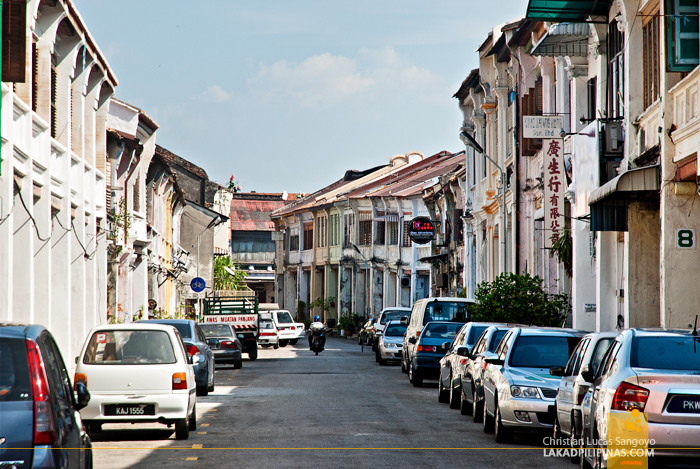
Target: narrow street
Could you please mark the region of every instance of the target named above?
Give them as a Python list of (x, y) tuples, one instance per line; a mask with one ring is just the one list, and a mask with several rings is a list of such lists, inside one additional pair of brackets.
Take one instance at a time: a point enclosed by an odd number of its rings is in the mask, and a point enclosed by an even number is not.
[(245, 361), (241, 371), (227, 366), (218, 368), (215, 391), (197, 401), (198, 429), (185, 441), (174, 440), (174, 432), (158, 425), (136, 426), (128, 425), (106, 426), (102, 433), (94, 438), (95, 468), (178, 467), (400, 467), (493, 467), (504, 465), (515, 468), (554, 467), (568, 468), (573, 467), (566, 459), (544, 458), (540, 437), (517, 437), (513, 445), (496, 445), (492, 435), (483, 434), (481, 425), (437, 402), (437, 384), (429, 381), (424, 388), (413, 388), (398, 366), (378, 366), (369, 347), (362, 349), (354, 341), (329, 338), (326, 351), (315, 357), (302, 343), (275, 350), (262, 348), (257, 362)]

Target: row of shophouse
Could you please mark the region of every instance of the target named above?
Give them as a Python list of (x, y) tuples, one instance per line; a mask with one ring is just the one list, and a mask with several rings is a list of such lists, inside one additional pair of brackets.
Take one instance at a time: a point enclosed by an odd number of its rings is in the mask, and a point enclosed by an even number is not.
[[(108, 322), (146, 318), (149, 313), (187, 314), (197, 310), (198, 298), (211, 293), (213, 281), (213, 253), (229, 251), (228, 223), (230, 192), (210, 180), (203, 169), (155, 144), (158, 125), (144, 110), (114, 98), (118, 81), (71, 0), (6, 0), (3, 4), (3, 34), (0, 201), (0, 322), (39, 323), (51, 329), (65, 357), (76, 357), (90, 327)], [(207, 289), (196, 294), (189, 285), (194, 276), (205, 279)]]
[[(394, 156), (387, 164), (364, 171), (348, 171), (342, 179), (272, 214), (277, 233), (277, 296), (287, 309), (296, 310), (299, 301), (334, 298), (327, 319), (347, 312), (373, 317), (385, 306), (410, 306), (416, 299), (430, 295), (474, 295), (475, 286), (506, 271), (541, 276), (548, 291), (568, 293), (572, 298), (572, 326), (589, 330), (611, 330), (630, 327), (689, 327), (697, 317), (692, 293), (698, 286), (700, 255), (697, 245), (700, 223), (697, 158), (700, 142), (698, 0), (530, 0), (522, 16), (492, 29), (476, 49), (479, 67), (470, 72), (454, 95), (464, 118), (458, 129), (465, 151), (423, 157), (417, 153)], [(556, 209), (563, 226), (555, 231), (548, 223), (552, 203), (545, 199), (546, 186), (551, 183), (548, 150), (541, 139), (524, 137), (524, 117), (560, 117), (557, 137), (564, 153), (560, 177), (564, 206)], [(428, 216), (435, 222), (437, 237), (431, 244), (416, 246), (406, 237), (408, 224), (416, 216)], [(554, 233), (571, 243), (570, 255), (549, 248)]]

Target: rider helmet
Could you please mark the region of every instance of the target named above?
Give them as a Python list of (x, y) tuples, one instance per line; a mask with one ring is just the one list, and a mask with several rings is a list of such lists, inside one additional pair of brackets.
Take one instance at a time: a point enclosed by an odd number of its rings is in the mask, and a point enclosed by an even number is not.
[(314, 322), (320, 322), (320, 318), (321, 319), (319, 315), (315, 315), (317, 316), (314, 316)]

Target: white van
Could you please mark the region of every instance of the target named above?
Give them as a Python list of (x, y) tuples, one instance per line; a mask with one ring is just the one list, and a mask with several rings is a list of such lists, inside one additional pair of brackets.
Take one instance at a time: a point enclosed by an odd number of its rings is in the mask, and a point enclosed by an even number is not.
[(283, 347), (287, 345), (288, 343), (293, 345), (297, 343), (299, 337), (303, 337), (305, 330), (304, 324), (299, 323), (295, 323), (289, 311), (277, 309), (268, 310), (262, 309), (260, 311), (260, 319), (272, 319), (278, 330), (279, 342), (279, 346)]
[(402, 364), (403, 369), (407, 363), (407, 357), (411, 356), (415, 344), (409, 341), (410, 338), (417, 339), (423, 329), (424, 325), (432, 321), (453, 321), (459, 323), (466, 323), (471, 321), (471, 311), (472, 307), (475, 303), (474, 299), (444, 297), (432, 297), (417, 300), (413, 305), (408, 322), (407, 330), (404, 338)]

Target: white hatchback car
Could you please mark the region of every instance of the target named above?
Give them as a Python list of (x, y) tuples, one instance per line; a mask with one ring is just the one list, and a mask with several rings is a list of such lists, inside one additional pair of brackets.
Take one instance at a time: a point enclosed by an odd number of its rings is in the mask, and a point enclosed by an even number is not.
[(170, 325), (147, 323), (133, 323), (99, 326), (92, 329), (78, 358), (74, 382), (86, 384), (91, 396), (88, 406), (80, 411), (84, 423), (90, 432), (99, 432), (103, 423), (137, 423), (156, 422), (169, 425), (175, 424), (176, 439), (188, 439), (190, 430), (196, 430), (196, 382), (192, 364), (177, 329)]

